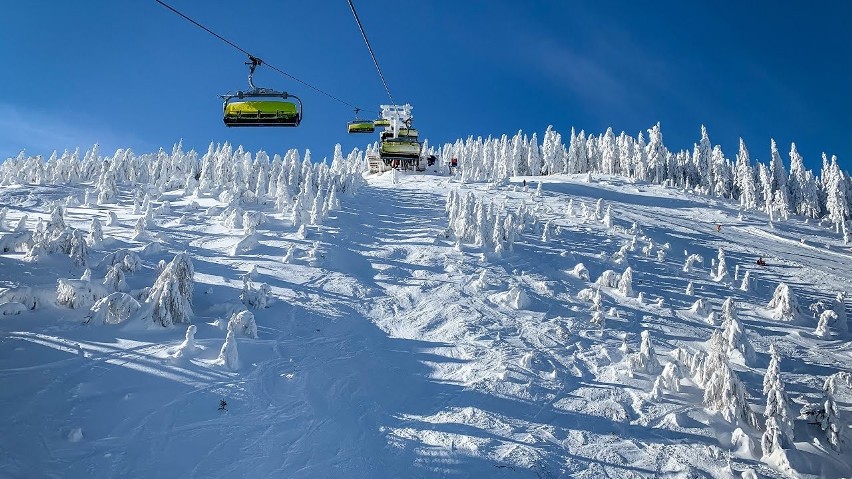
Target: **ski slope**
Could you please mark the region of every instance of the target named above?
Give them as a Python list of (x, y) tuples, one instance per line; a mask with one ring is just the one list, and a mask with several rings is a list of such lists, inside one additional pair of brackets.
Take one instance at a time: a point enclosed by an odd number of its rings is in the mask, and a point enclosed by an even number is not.
[[(795, 218), (770, 225), (765, 214), (739, 211), (732, 203), (614, 177), (565, 176), (515, 178), (511, 184), (463, 184), (453, 177), (389, 172), (375, 177), (320, 226), (307, 226), (304, 237), (270, 205), (255, 206), (271, 218), (257, 229), (259, 244), (245, 253), (231, 254), (242, 235), (204, 211), (221, 203), (213, 197), (189, 198), (176, 191), (156, 199), (171, 202), (172, 212), (158, 216), (147, 240), (133, 240), (135, 219), (124, 196), (118, 205), (67, 208), (65, 221), (86, 230), (92, 217), (116, 213), (119, 224), (104, 227), (105, 242), (91, 251), (92, 278), (104, 278), (98, 258), (124, 247), (139, 253), (144, 269), (126, 278), (131, 290), (152, 285), (159, 262), (187, 250), (195, 266), (194, 320), (198, 351), (189, 357), (172, 357), (184, 338), (185, 327), (154, 328), (131, 322), (120, 325), (81, 325), (87, 312), (55, 304), (57, 279), (79, 277), (84, 271), (59, 254), (38, 263), (23, 263), (21, 252), (0, 253), (0, 288), (30, 286), (41, 301), (38, 309), (0, 318), (0, 429), (0, 477), (295, 477), (543, 477), (848, 477), (852, 468), (848, 427), (843, 428), (846, 450), (832, 451), (819, 428), (797, 419), (789, 471), (767, 463), (759, 453), (761, 431), (742, 427), (750, 442), (736, 439), (736, 427), (702, 406), (702, 390), (685, 374), (679, 392), (667, 391), (657, 400), (649, 395), (656, 375), (630, 371), (629, 357), (639, 350), (640, 332), (648, 330), (661, 363), (672, 362), (675, 348), (704, 349), (715, 327), (689, 308), (700, 296), (718, 313), (723, 300), (732, 296), (757, 356), (756, 366), (732, 365), (748, 390), (750, 407), (760, 415), (765, 404), (761, 389), (770, 343), (782, 354), (781, 373), (796, 414), (803, 403), (820, 401), (823, 378), (839, 371), (852, 372), (852, 348), (847, 337), (817, 338), (807, 305), (851, 290), (852, 253), (830, 229)], [(450, 190), (470, 193), (509, 210), (526, 204), (537, 219), (502, 256), (449, 237), (445, 198)], [(256, 282), (270, 285), (273, 299), (268, 308), (255, 310), (259, 339), (237, 338), (240, 367), (233, 371), (215, 363), (226, 332), (220, 324), (241, 308), (242, 275), (257, 267)], [(14, 224), (23, 214), (48, 218), (50, 202), (84, 194), (79, 186), (0, 186), (0, 205), (9, 205), (7, 223)], [(568, 273), (583, 262), (593, 282), (606, 270), (633, 270), (633, 290), (645, 298), (626, 297), (611, 288), (600, 287), (607, 319), (603, 329), (591, 324), (590, 302), (580, 294), (593, 284)], [(806, 313), (794, 323), (773, 320), (766, 306), (781, 280), (792, 287)], [(710, 279), (711, 261), (723, 247), (732, 279), (735, 265), (753, 275), (751, 289), (742, 291), (738, 280), (725, 284)], [(579, 215), (581, 202), (592, 209), (599, 198), (612, 209), (613, 227)], [(848, 422), (852, 401), (848, 387), (839, 389), (837, 403)], [(703, 256), (692, 272), (683, 272), (685, 253)], [(636, 235), (638, 246), (619, 259), (616, 253)], [(549, 220), (556, 231), (545, 241), (540, 227)], [(765, 268), (754, 264), (760, 255), (769, 262)], [(220, 399), (227, 400), (227, 411), (217, 410)], [(695, 294), (684, 293), (691, 280)], [(282, 259), (292, 246), (292, 260)]]

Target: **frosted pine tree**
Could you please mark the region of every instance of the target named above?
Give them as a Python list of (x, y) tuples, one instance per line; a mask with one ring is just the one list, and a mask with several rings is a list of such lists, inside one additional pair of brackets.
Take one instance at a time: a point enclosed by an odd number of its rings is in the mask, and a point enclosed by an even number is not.
[(771, 187), (773, 191), (773, 202), (776, 210), (780, 216), (786, 218), (791, 211), (790, 204), (791, 203), (787, 176), (776, 142), (773, 138), (771, 141), (771, 157), (769, 169), (771, 176)]
[(332, 212), (340, 210), (341, 205), (337, 194), (337, 188), (336, 184), (333, 184), (330, 189), (328, 196), (326, 209), (328, 212)]
[(805, 180), (802, 189), (802, 200), (796, 207), (797, 212), (807, 218), (815, 219), (819, 217), (822, 211), (822, 207), (820, 200), (819, 183), (812, 172), (809, 170), (805, 172)]
[(602, 199), (598, 199), (595, 204), (595, 207), (593, 215), (594, 219), (598, 220), (602, 219), (602, 214), (603, 206)]
[(194, 325), (189, 325), (185, 335), (185, 339), (178, 347), (173, 356), (173, 357), (177, 358), (189, 356), (196, 352), (197, 347), (195, 343), (195, 335), (197, 331), (197, 327)]
[(632, 297), (634, 294), (632, 287), (632, 268), (628, 267), (621, 276), (618, 282), (617, 286), (619, 293), (627, 297)]
[(756, 208), (757, 202), (757, 193), (754, 178), (754, 173), (750, 163), (749, 154), (744, 141), (740, 137), (739, 150), (737, 155), (735, 179), (735, 185), (739, 193), (740, 205), (746, 209), (752, 209)]
[(245, 310), (232, 314), (227, 325), (228, 330), (245, 337), (256, 339), (258, 338), (257, 325), (253, 313)]
[(832, 156), (831, 164), (825, 192), (826, 196), (826, 208), (829, 218), (835, 226), (835, 232), (840, 234), (840, 226), (846, 219), (849, 214), (849, 205), (846, 198), (846, 181), (842, 172), (837, 164), (836, 157)]
[(537, 143), (537, 138), (534, 132), (530, 139), (528, 147), (527, 159), (528, 175), (537, 176), (541, 174), (542, 165), (539, 151), (539, 147)]
[(598, 326), (602, 331), (605, 326), (605, 316), (603, 312), (602, 298), (599, 287), (592, 296), (592, 305), (590, 310), (593, 314), (591, 321), (591, 324)]
[[(21, 216), (16, 225), (13, 231), (18, 232), (23, 232), (27, 231), (27, 226), (28, 214), (27, 216), (26, 214)], [(2, 229), (1, 226), (0, 229)]]
[(87, 265), (89, 250), (88, 244), (81, 230), (73, 229), (71, 235), (69, 256), (76, 266), (83, 266)]
[(319, 190), (314, 198), (310, 212), (310, 223), (313, 225), (318, 225), (322, 223), (323, 216), (322, 214), (323, 206), (325, 202), (321, 192)]
[(239, 356), (237, 348), (237, 344), (234, 331), (229, 328), (227, 332), (226, 339), (220, 351), (220, 353), (216, 362), (217, 364), (225, 367), (230, 370), (236, 370), (240, 368)]
[(610, 229), (613, 227), (613, 223), (611, 211), (611, 205), (607, 205), (607, 206), (602, 222), (606, 228)]
[(751, 273), (750, 271), (746, 271), (742, 278), (742, 280), (740, 286), (740, 290), (746, 292), (750, 291), (751, 277)]
[(649, 179), (653, 182), (661, 185), (666, 178), (666, 167), (668, 152), (663, 143), (663, 137), (659, 122), (654, 127), (648, 130), (649, 137), (648, 150), (648, 167)]
[(128, 290), (128, 285), (126, 284), (125, 275), (123, 264), (119, 263), (120, 264), (114, 264), (109, 267), (103, 282), (104, 287), (111, 292), (124, 292)]
[(806, 179), (806, 172), (802, 156), (798, 153), (795, 143), (792, 143), (789, 155), (790, 159), (790, 172), (788, 180), (788, 184), (790, 195), (790, 202), (794, 212), (803, 216), (807, 216), (804, 212), (803, 204)]
[[(780, 362), (781, 358), (774, 345), (770, 345), (770, 361), (763, 380), (763, 393), (767, 400), (767, 404), (764, 415), (768, 418), (773, 417), (775, 418), (783, 440), (781, 447), (788, 447), (792, 444), (793, 436), (793, 416), (789, 406), (789, 400), (786, 394), (780, 373)], [(767, 453), (766, 447), (763, 453)]]
[(842, 335), (846, 335), (848, 332), (848, 321), (846, 309), (846, 292), (838, 292), (832, 304), (832, 309), (835, 313), (837, 317), (834, 327), (837, 332)]
[(773, 310), (773, 318), (788, 321), (796, 319), (801, 313), (797, 298), (788, 285), (784, 283), (780, 283), (775, 290), (772, 298), (767, 307)]
[(713, 189), (715, 185), (715, 180), (713, 176), (713, 170), (711, 160), (712, 149), (706, 127), (702, 124), (701, 129), (701, 138), (695, 149), (697, 153), (695, 164), (697, 175), (697, 185), (705, 187), (709, 195), (713, 195)]
[(818, 324), (814, 332), (815, 335), (822, 338), (829, 338), (831, 335), (831, 325), (838, 323), (838, 315), (832, 310), (825, 310), (819, 315)]
[(633, 151), (634, 178), (640, 181), (646, 181), (648, 178), (648, 152), (642, 131), (638, 136), (636, 144)]
[(608, 127), (603, 137), (601, 147), (601, 172), (605, 174), (616, 174), (618, 165), (617, 150), (615, 136), (611, 127)]
[(48, 236), (53, 236), (51, 235), (57, 234), (65, 230), (66, 226), (64, 219), (64, 211), (62, 207), (57, 205), (52, 208), (50, 218), (46, 227), (46, 232)]
[(651, 342), (650, 335), (648, 330), (642, 330), (641, 337), (640, 351), (632, 358), (632, 366), (634, 370), (654, 374), (659, 373), (662, 368), (656, 355), (655, 351)]
[(723, 324), (722, 323), (723, 336), (726, 342), (727, 351), (730, 354), (735, 351), (743, 357), (743, 362), (747, 365), (754, 365), (756, 361), (756, 354), (740, 321), (736, 313), (734, 304), (732, 298), (728, 298), (723, 306), (722, 318)]
[(146, 300), (146, 317), (155, 324), (167, 327), (177, 323), (189, 323), (192, 315), (192, 299), (194, 279), (194, 269), (188, 254), (184, 252), (176, 255), (172, 261), (167, 264), (151, 288)]
[(842, 425), (838, 416), (838, 409), (835, 398), (837, 386), (836, 383), (838, 378), (838, 374), (833, 374), (826, 379), (823, 389), (824, 397), (823, 412), (819, 426), (826, 434), (826, 438), (831, 447), (838, 451), (841, 449), (841, 435)]
[(104, 237), (100, 220), (96, 217), (94, 217), (91, 222), (90, 228), (90, 232), (87, 238), (87, 241), (90, 246), (95, 247), (99, 246), (103, 241)]
[(772, 184), (772, 177), (770, 171), (763, 163), (758, 163), (758, 174), (760, 195), (762, 199), (763, 210), (769, 217), (770, 222), (774, 221), (773, 211), (774, 212), (772, 201), (773, 197)]
[(715, 282), (722, 282), (726, 283), (730, 281), (730, 277), (728, 272), (725, 257), (725, 253), (721, 246), (718, 250), (717, 259), (717, 269), (715, 274), (713, 278)]
[(138, 241), (146, 239), (148, 237), (146, 229), (146, 222), (144, 217), (139, 217), (134, 227), (134, 234), (133, 239)]
[(735, 319), (739, 320), (736, 309), (736, 305), (732, 297), (728, 297), (723, 303), (721, 309), (721, 315), (722, 319), (721, 328), (723, 329), (727, 328), (728, 323)]
[(721, 332), (717, 330), (712, 334), (710, 351), (700, 368), (699, 374), (704, 390), (704, 405), (710, 409), (721, 413), (723, 418), (733, 424), (744, 423), (750, 427), (757, 428), (756, 418), (747, 401), (748, 396), (744, 386), (730, 366), (726, 353), (726, 342)]

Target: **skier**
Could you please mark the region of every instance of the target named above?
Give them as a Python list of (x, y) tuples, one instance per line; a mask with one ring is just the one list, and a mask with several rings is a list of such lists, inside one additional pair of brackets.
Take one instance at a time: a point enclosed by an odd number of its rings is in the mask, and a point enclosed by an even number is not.
[(766, 266), (766, 262), (763, 260), (762, 255), (761, 258), (760, 256), (756, 262), (757, 265), (762, 266)]
[(716, 226), (717, 228), (717, 232), (720, 233), (721, 231), (721, 224), (717, 224)]
[(220, 401), (218, 410), (222, 410), (227, 411), (227, 402), (223, 399), (220, 400)]

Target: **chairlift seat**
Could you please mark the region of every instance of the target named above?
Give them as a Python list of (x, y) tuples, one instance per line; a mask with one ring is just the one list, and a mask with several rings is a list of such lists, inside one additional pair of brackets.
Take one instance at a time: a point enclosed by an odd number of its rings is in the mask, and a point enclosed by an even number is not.
[(390, 139), (383, 141), (380, 146), (380, 156), (383, 158), (419, 158), (421, 151), (421, 147), (420, 142), (397, 138), (399, 139)]
[(356, 120), (348, 122), (348, 133), (373, 133), (375, 130), (375, 126), (373, 122), (368, 120)]
[(227, 103), (224, 108), (224, 122), (227, 127), (265, 126), (298, 126), (301, 120), (301, 116), (295, 103), (285, 101), (251, 100), (249, 101), (239, 101)]

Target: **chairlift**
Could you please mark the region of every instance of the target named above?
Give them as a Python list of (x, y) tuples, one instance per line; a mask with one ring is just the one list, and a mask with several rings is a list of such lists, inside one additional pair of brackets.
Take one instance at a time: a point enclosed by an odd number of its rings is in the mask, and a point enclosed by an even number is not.
[(352, 134), (355, 133), (373, 133), (375, 130), (375, 125), (373, 121), (369, 120), (364, 120), (358, 119), (359, 108), (355, 108), (355, 120), (349, 121), (347, 125), (348, 133)]
[[(253, 82), (253, 75), (256, 67), (263, 63), (260, 59), (251, 56), (246, 64), (251, 68), (248, 78), (249, 90), (221, 95), (223, 102), (223, 120), (226, 126), (231, 127), (295, 127), (299, 125), (302, 119), (302, 103), (299, 97), (288, 93), (255, 86)], [(288, 101), (292, 97), (296, 102)]]

